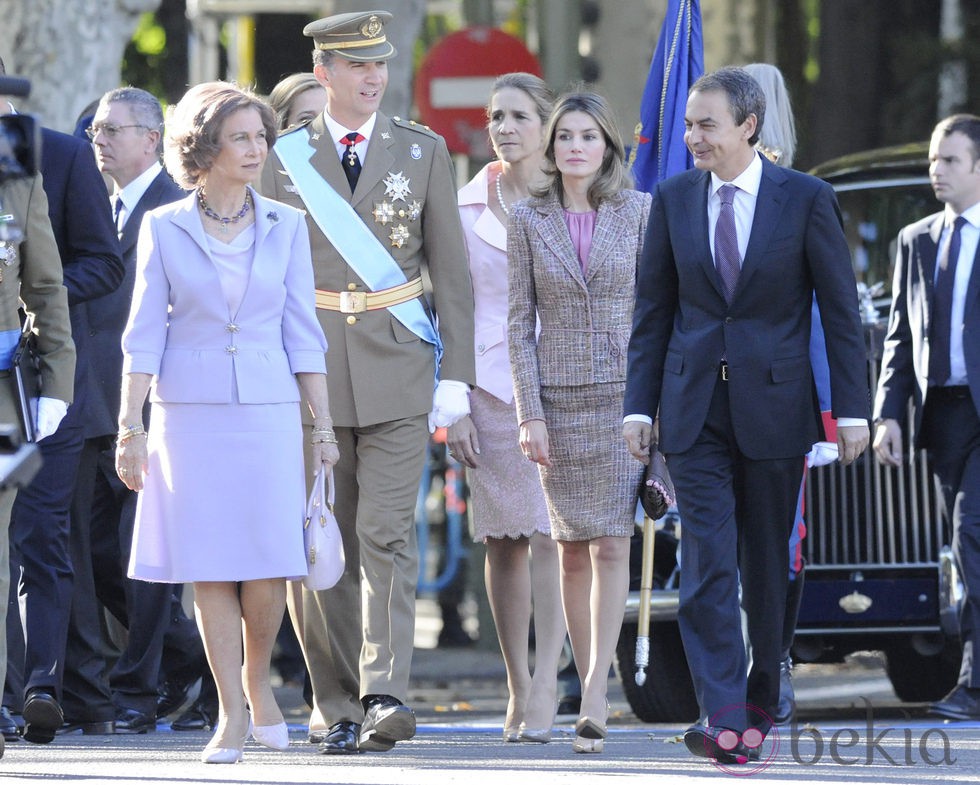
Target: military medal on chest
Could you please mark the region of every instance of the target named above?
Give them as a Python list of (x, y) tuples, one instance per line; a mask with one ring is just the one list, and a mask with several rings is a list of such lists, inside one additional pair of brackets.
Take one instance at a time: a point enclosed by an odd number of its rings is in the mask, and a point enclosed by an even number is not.
[(9, 214), (0, 214), (0, 282), (3, 282), (3, 267), (11, 267), (17, 262), (19, 242), (23, 239), (23, 233), (18, 225), (14, 216)]
[[(373, 213), (374, 220), (384, 226), (397, 220), (406, 221), (417, 221), (421, 216), (423, 201), (415, 198), (411, 198), (410, 178), (405, 177), (403, 172), (394, 173), (389, 171), (383, 182), (385, 186), (385, 197), (391, 197), (375, 203)], [(402, 248), (411, 236), (408, 227), (403, 223), (399, 222), (391, 227), (388, 237), (392, 247)], [(396, 207), (397, 202), (405, 203), (403, 207)]]

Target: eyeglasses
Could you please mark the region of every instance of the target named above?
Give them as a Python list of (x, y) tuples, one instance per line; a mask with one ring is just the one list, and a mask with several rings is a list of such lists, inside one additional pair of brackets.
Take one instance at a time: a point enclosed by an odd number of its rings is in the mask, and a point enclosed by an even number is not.
[(108, 123), (95, 123), (86, 129), (85, 133), (90, 140), (94, 140), (97, 135), (101, 132), (111, 139), (116, 137), (123, 129), (130, 128), (143, 128), (149, 130), (149, 127), (141, 124), (115, 125)]

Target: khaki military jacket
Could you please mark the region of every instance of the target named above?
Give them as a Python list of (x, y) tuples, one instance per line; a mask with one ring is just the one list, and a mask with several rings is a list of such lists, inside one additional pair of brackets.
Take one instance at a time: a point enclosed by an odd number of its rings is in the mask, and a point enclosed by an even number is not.
[(10, 215), (22, 230), (23, 238), (20, 242), (5, 242), (1, 255), (6, 257), (0, 264), (0, 330), (16, 330), (20, 328), (18, 309), (22, 302), (26, 311), (33, 316), (41, 369), (42, 396), (67, 401), (72, 401), (75, 364), (75, 350), (71, 335), (66, 289), (62, 280), (62, 264), (48, 216), (48, 206), (40, 175), (33, 178), (11, 181), (0, 186), (0, 220), (7, 222)]
[[(437, 321), (444, 348), (440, 377), (475, 385), (473, 326), (473, 295), (459, 215), (452, 164), (443, 138), (422, 126), (379, 114), (355, 191), (352, 195), (333, 140), (329, 137), (322, 114), (293, 132), (309, 136), (311, 163), (329, 185), (351, 203), (353, 209), (395, 259), (409, 281), (426, 272), (431, 285), (425, 296), (426, 309)], [(435, 368), (433, 348), (401, 324), (385, 308), (351, 315), (319, 308), (318, 315), (328, 341), (327, 368), (332, 417), (338, 426), (364, 426), (424, 414), (431, 410)], [(370, 290), (326, 238), (308, 214), (316, 289), (334, 292)], [(261, 180), (262, 193), (304, 210), (305, 206), (272, 149)]]

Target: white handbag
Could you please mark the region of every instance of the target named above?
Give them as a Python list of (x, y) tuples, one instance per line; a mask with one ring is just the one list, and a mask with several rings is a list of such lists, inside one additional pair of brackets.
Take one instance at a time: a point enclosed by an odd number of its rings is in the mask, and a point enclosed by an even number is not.
[(338, 524), (333, 513), (334, 499), (334, 489), (331, 471), (321, 466), (316, 475), (307, 505), (304, 526), (304, 542), (308, 572), (307, 576), (302, 579), (304, 587), (314, 592), (331, 588), (340, 580), (345, 568), (345, 558), (343, 544)]

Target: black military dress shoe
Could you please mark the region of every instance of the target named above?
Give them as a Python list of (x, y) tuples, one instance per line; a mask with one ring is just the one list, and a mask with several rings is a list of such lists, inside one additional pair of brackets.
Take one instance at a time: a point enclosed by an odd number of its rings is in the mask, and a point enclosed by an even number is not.
[(956, 720), (980, 720), (980, 688), (971, 688), (962, 685), (958, 685), (944, 698), (930, 707), (930, 714)]
[(52, 694), (39, 688), (35, 688), (28, 691), (24, 704), (23, 715), (25, 722), (23, 736), (27, 741), (40, 744), (50, 743), (54, 739), (56, 732), (64, 723), (64, 719), (62, 709)]
[(217, 708), (205, 705), (201, 700), (196, 701), (175, 720), (171, 724), (171, 729), (175, 731), (190, 731), (213, 730), (216, 724)]
[(386, 751), (391, 749), (396, 742), (413, 738), (416, 730), (416, 719), (413, 711), (394, 697), (387, 695), (370, 695), (361, 700), (365, 707), (365, 717), (360, 729), (358, 744), (360, 751)]
[[(720, 763), (729, 764), (745, 764), (749, 759), (748, 750), (734, 731), (718, 727), (708, 727), (699, 723), (689, 727), (684, 734), (684, 743), (688, 750), (694, 755), (699, 757), (710, 758)], [(727, 734), (732, 734), (733, 738), (727, 738)]]
[(56, 732), (57, 735), (64, 735), (76, 733), (81, 733), (84, 735), (111, 735), (115, 733), (115, 724), (113, 720), (97, 721), (80, 721), (66, 720), (64, 724)]
[(131, 708), (121, 707), (117, 709), (115, 724), (115, 732), (119, 734), (142, 734), (156, 730), (156, 715)]
[(0, 709), (0, 735), (8, 742), (20, 740), (20, 728), (14, 720), (8, 707), (2, 706)]
[(160, 686), (158, 695), (156, 716), (162, 718), (174, 713), (184, 704), (194, 682), (180, 682), (171, 679), (166, 681)]
[[(322, 754), (354, 754), (359, 752), (358, 743), (358, 737), (361, 726), (351, 721), (340, 721), (331, 726), (322, 736), (322, 740), (319, 744), (318, 751)], [(314, 734), (312, 732), (309, 737), (313, 738)]]

